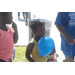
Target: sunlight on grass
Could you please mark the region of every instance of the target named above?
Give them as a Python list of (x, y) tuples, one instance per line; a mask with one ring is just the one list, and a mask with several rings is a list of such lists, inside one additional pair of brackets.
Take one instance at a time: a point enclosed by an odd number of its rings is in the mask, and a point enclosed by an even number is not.
[(28, 61), (25, 56), (26, 48), (27, 47), (15, 47), (15, 60), (12, 61), (15, 62), (28, 62)]

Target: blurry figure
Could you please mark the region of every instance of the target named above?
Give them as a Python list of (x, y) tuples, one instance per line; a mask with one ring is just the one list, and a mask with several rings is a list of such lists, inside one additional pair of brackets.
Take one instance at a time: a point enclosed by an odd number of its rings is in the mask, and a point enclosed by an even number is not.
[[(25, 18), (25, 12), (22, 12), (23, 16), (24, 20)], [(20, 19), (20, 12), (18, 12), (18, 19)]]
[(28, 16), (28, 12), (24, 12), (26, 17), (24, 18), (26, 18), (25, 25), (28, 25), (28, 20), (27, 22)]
[(33, 18), (36, 19), (36, 15), (33, 15)]
[[(22, 11), (23, 17), (25, 20), (25, 25), (28, 25), (28, 20), (27, 22), (28, 16), (28, 12), (23, 12)], [(20, 12), (18, 12), (18, 19), (20, 19)]]
[(24, 20), (25, 18), (25, 12), (22, 12), (23, 16)]
[(61, 49), (64, 55), (65, 55), (65, 59), (68, 59), (69, 58), (73, 60), (74, 62), (75, 50), (75, 12), (58, 12), (55, 22), (55, 24), (57, 28), (60, 33), (61, 39)]

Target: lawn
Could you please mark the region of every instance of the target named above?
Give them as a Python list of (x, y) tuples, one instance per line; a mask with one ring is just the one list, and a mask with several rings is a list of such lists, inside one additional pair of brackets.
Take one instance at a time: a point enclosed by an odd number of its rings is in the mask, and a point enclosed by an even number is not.
[(27, 47), (15, 47), (15, 60), (14, 58), (13, 62), (28, 62), (28, 61), (25, 56), (26, 48)]

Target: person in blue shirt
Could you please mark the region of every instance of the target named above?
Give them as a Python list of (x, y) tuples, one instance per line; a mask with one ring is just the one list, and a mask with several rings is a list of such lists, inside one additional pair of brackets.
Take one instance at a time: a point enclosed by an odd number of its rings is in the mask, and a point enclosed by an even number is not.
[(55, 24), (60, 33), (61, 39), (61, 49), (63, 52), (65, 56), (65, 59), (69, 59), (70, 58), (74, 60), (75, 52), (75, 39), (74, 41), (75, 37), (75, 12), (58, 12), (55, 22)]

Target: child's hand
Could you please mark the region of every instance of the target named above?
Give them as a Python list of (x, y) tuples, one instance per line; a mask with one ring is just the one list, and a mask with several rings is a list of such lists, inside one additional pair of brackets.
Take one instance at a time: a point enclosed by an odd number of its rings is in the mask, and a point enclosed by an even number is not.
[(55, 46), (53, 50), (49, 55), (53, 55), (56, 51), (55, 50)]
[(65, 38), (69, 45), (73, 45), (75, 42), (73, 38), (69, 35), (66, 35)]
[(15, 22), (12, 22), (12, 27), (14, 30), (15, 32), (17, 30), (17, 26)]

